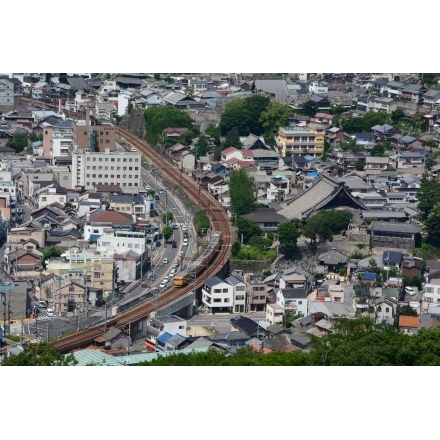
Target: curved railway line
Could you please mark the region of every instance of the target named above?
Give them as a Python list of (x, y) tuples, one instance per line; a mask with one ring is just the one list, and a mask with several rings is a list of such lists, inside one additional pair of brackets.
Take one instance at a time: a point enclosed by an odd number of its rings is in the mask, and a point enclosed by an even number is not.
[[(107, 322), (107, 326), (121, 326), (134, 323), (146, 319), (151, 312), (164, 307), (174, 302), (188, 293), (197, 289), (202, 286), (206, 278), (216, 275), (225, 265), (229, 259), (234, 231), (226, 213), (220, 203), (209, 193), (201, 189), (197, 183), (170, 164), (168, 160), (158, 154), (142, 140), (127, 131), (117, 128), (115, 133), (123, 138), (158, 167), (159, 167), (168, 180), (179, 186), (188, 196), (191, 200), (207, 213), (211, 223), (211, 230), (221, 232), (222, 238), (222, 244), (216, 256), (210, 265), (203, 271), (203, 277), (197, 278), (196, 283), (178, 288), (173, 287), (162, 293), (157, 300), (151, 299), (111, 318)], [(90, 345), (96, 337), (101, 336), (106, 326), (102, 325), (85, 329), (49, 343), (63, 353)]]

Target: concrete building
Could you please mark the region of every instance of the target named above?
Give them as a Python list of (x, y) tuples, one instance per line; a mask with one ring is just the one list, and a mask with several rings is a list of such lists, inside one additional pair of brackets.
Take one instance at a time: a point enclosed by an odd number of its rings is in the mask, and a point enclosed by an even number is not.
[(141, 186), (141, 155), (136, 152), (115, 152), (108, 148), (104, 152), (99, 151), (95, 152), (82, 148), (75, 147), (72, 156), (72, 186), (82, 186), (89, 190), (94, 190), (97, 185), (106, 185), (110, 184), (117, 185), (121, 188), (124, 193), (137, 194)]
[(310, 155), (316, 157), (320, 157), (323, 152), (325, 131), (326, 127), (319, 124), (312, 124), (312, 123), (307, 126), (298, 126), (280, 127), (278, 132), (277, 143), (281, 156), (291, 155), (295, 154), (300, 155)]
[(9, 106), (13, 107), (14, 105), (14, 86), (13, 82), (5, 78), (0, 78), (0, 106), (5, 106), (9, 107)]

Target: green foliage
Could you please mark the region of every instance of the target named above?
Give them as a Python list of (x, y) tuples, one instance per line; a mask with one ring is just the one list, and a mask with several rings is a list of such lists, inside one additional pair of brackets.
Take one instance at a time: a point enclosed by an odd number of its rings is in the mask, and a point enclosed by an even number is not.
[(52, 258), (60, 257), (62, 253), (62, 252), (59, 248), (53, 247), (51, 247), (43, 253), (42, 260), (43, 265), (45, 265), (46, 260), (48, 260)]
[(366, 160), (364, 159), (358, 159), (355, 164), (355, 169), (358, 171), (363, 171), (365, 168), (366, 164)]
[(161, 138), (163, 130), (168, 127), (175, 127), (193, 129), (192, 121), (188, 114), (184, 111), (173, 106), (159, 106), (161, 107), (149, 108), (144, 112), (144, 117), (146, 125), (146, 141), (152, 145), (155, 145), (157, 141)]
[(241, 168), (237, 170), (233, 170), (230, 175), (229, 182), (229, 190), (230, 194), (232, 211), (239, 216), (247, 214), (253, 211), (255, 206), (254, 187), (254, 179), (247, 174), (246, 170)]
[(317, 102), (312, 100), (308, 100), (303, 103), (298, 110), (300, 114), (312, 117), (317, 113), (319, 106)]
[(440, 202), (434, 204), (428, 216), (428, 217), (425, 221), (424, 226), (427, 233), (427, 239), (430, 244), (434, 246), (440, 246)]
[(174, 231), (172, 226), (164, 226), (162, 230), (162, 233), (165, 241), (168, 241), (171, 237), (172, 236)]
[(250, 132), (258, 136), (262, 134), (264, 129), (260, 123), (259, 120), (261, 113), (266, 109), (270, 102), (270, 98), (262, 95), (256, 94), (250, 97), (235, 99), (227, 103), (221, 117), (219, 128), (222, 135), (226, 135), (228, 133), (234, 128), (236, 128), (240, 136), (247, 136)]
[(261, 113), (259, 121), (261, 125), (264, 129), (264, 138), (267, 144), (271, 146), (275, 146), (275, 137), (277, 136), (279, 127), (287, 125), (290, 117), (294, 114), (294, 110), (292, 108), (280, 103), (276, 101), (271, 101), (265, 110)]
[(216, 145), (220, 145), (220, 136), (221, 136), (219, 128), (212, 125), (211, 125), (206, 128), (205, 133), (208, 137), (215, 139), (215, 141)]
[(320, 211), (315, 215), (307, 219), (303, 228), (302, 232), (305, 237), (309, 238), (313, 241), (317, 241), (318, 237), (320, 241), (333, 241), (333, 234), (338, 234), (347, 229), (352, 219), (353, 215), (350, 211), (344, 210), (327, 210), (325, 211)]
[(256, 236), (258, 237), (262, 235), (262, 231), (256, 223), (248, 219), (242, 217), (238, 217), (236, 223), (238, 237), (243, 239), (243, 243), (247, 244), (252, 237)]
[(359, 117), (342, 117), (341, 121), (344, 131), (349, 133), (366, 132), (370, 132), (372, 127), (376, 125), (383, 125), (388, 122), (389, 117), (385, 113), (375, 112), (369, 112), (364, 115)]
[(193, 221), (196, 231), (197, 235), (201, 237), (210, 229), (210, 220), (208, 216), (205, 211), (201, 210), (194, 215)]
[(241, 248), (241, 245), (239, 241), (235, 241), (232, 246), (231, 249), (231, 254), (233, 257), (237, 257), (240, 252)]
[(22, 133), (15, 133), (11, 138), (10, 137), (6, 143), (6, 146), (11, 148), (14, 149), (17, 153), (22, 151), (26, 149), (28, 146), (28, 137), (26, 134)]
[(270, 248), (271, 244), (272, 246), (272, 241), (269, 239), (261, 236), (253, 235), (249, 240), (249, 246), (257, 248), (261, 250), (261, 251), (265, 251)]
[(423, 73), (422, 78), (423, 85), (426, 87), (438, 87), (438, 77), (440, 77), (440, 74), (438, 73)]
[(167, 225), (174, 220), (174, 216), (172, 212), (173, 211), (168, 211), (164, 213), (161, 218), (163, 224)]
[(300, 235), (297, 225), (294, 222), (286, 221), (280, 223), (278, 227), (278, 238), (280, 245), (280, 251), (286, 255), (290, 255), (296, 250), (297, 246), (297, 240)]
[(398, 307), (397, 314), (399, 318), (400, 315), (409, 316), (418, 316), (416, 310), (412, 308), (412, 307), (408, 304), (404, 305)]
[(52, 346), (44, 342), (36, 344), (28, 344), (21, 353), (3, 358), (0, 366), (72, 366), (78, 363), (72, 354), (65, 356)]
[(237, 149), (242, 149), (243, 145), (240, 139), (239, 130), (235, 127), (233, 127), (226, 135), (226, 136), (223, 143), (223, 147), (226, 148), (233, 147)]
[(234, 257), (238, 260), (253, 260), (257, 261), (262, 260), (273, 260), (276, 256), (276, 251), (272, 249), (268, 249), (264, 251), (257, 247), (241, 246), (239, 253)]
[(430, 181), (425, 174), (421, 180), (421, 184), (419, 189), (417, 190), (416, 197), (418, 200), (418, 207), (423, 213), (425, 220), (429, 215), (431, 211), (434, 206), (440, 199), (440, 182), (434, 181)]
[(197, 160), (200, 156), (204, 156), (207, 155), (210, 150), (209, 144), (207, 138), (203, 136), (200, 136), (196, 144), (196, 148), (195, 150)]
[(398, 124), (404, 117), (405, 119), (405, 115), (403, 110), (398, 108), (399, 109), (397, 109), (391, 113), (391, 122), (394, 124)]
[(379, 144), (375, 144), (370, 152), (371, 156), (382, 157), (385, 155), (385, 149), (383, 145)]

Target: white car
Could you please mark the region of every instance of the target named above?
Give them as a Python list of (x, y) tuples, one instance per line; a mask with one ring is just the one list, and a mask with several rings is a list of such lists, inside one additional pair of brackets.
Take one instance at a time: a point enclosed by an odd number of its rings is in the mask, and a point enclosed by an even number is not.
[(187, 230), (187, 225), (183, 224), (185, 225), (182, 225), (182, 230), (185, 231)]
[(165, 277), (160, 284), (159, 287), (162, 288), (166, 287), (169, 281), (169, 278), (167, 277)]
[(183, 246), (187, 246), (188, 244), (188, 239), (186, 238), (184, 238), (182, 244)]
[(48, 317), (55, 317), (55, 315), (53, 311), (53, 309), (49, 308), (47, 308), (46, 312)]
[(414, 289), (415, 288), (410, 287), (406, 286), (408, 287), (405, 287), (405, 293), (411, 296), (417, 295), (416, 294), (416, 293)]
[(132, 147), (134, 148), (131, 148), (131, 152), (137, 152), (136, 148)]

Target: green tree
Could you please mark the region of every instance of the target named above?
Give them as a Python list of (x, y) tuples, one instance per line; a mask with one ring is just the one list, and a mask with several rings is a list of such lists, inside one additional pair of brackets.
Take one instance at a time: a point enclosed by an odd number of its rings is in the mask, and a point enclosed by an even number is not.
[(393, 124), (398, 124), (404, 117), (405, 119), (405, 115), (403, 110), (398, 108), (399, 109), (397, 109), (391, 113), (391, 120)]
[(311, 117), (315, 116), (318, 110), (319, 106), (319, 105), (316, 101), (312, 100), (308, 100), (301, 104), (299, 109), (298, 111), (302, 114)]
[(168, 211), (164, 213), (161, 218), (163, 224), (167, 225), (174, 220), (174, 216), (172, 212), (173, 211)]
[(46, 261), (51, 259), (52, 258), (56, 258), (61, 256), (62, 252), (59, 248), (55, 247), (51, 247), (44, 252), (41, 260), (43, 265), (45, 265)]
[(146, 125), (146, 141), (152, 145), (155, 145), (158, 140), (161, 139), (163, 130), (168, 127), (175, 127), (192, 129), (193, 127), (191, 118), (185, 111), (172, 106), (159, 106), (161, 107), (149, 108), (144, 112), (144, 117)]
[(14, 133), (12, 137), (7, 140), (6, 145), (7, 146), (13, 149), (18, 153), (24, 150), (28, 147), (28, 137), (26, 134), (18, 132), (19, 133)]
[(385, 149), (383, 145), (379, 144), (375, 144), (372, 149), (370, 155), (371, 153), (371, 156), (379, 157), (383, 157), (385, 154)]
[(286, 255), (290, 255), (296, 250), (297, 246), (297, 240), (300, 235), (297, 227), (294, 222), (286, 221), (280, 223), (278, 227), (279, 250)]
[(263, 251), (269, 249), (273, 242), (269, 239), (261, 236), (253, 235), (249, 240), (248, 244), (253, 247), (255, 247)]
[(195, 153), (196, 151), (196, 156), (197, 160), (200, 156), (206, 156), (210, 149), (208, 141), (205, 136), (200, 136), (196, 144)]
[(280, 127), (287, 125), (290, 117), (294, 114), (294, 110), (292, 108), (280, 103), (276, 101), (271, 101), (264, 111), (263, 110), (260, 116), (259, 121), (261, 125), (264, 129), (264, 136), (265, 142), (269, 145), (273, 147), (275, 144), (275, 137), (277, 136), (279, 128)]
[(219, 126), (221, 134), (225, 135), (230, 132), (233, 128), (237, 128), (239, 135), (246, 136), (250, 133), (252, 133), (258, 136), (262, 134), (264, 130), (259, 121), (260, 115), (266, 108), (270, 102), (270, 98), (266, 96), (255, 94), (250, 97), (235, 99), (227, 103), (221, 116), (221, 120)]
[(258, 237), (262, 235), (262, 231), (256, 223), (250, 220), (243, 217), (238, 217), (236, 223), (237, 230), (239, 242), (242, 238), (243, 244), (247, 244), (252, 237), (256, 236)]
[(366, 164), (366, 160), (364, 159), (358, 159), (355, 164), (355, 169), (358, 171), (363, 171), (365, 168)]
[(200, 237), (204, 235), (210, 228), (210, 220), (206, 212), (207, 211), (199, 210), (194, 216), (193, 222), (196, 230), (197, 235)]
[(420, 188), (417, 190), (416, 197), (418, 200), (418, 207), (422, 212), (425, 219), (428, 217), (431, 211), (434, 206), (440, 199), (440, 182), (434, 181), (430, 181), (425, 174), (424, 176), (422, 176)]
[(61, 353), (54, 347), (44, 342), (36, 344), (28, 344), (21, 353), (4, 357), (0, 365), (5, 366), (73, 366), (78, 364), (77, 360), (74, 357), (72, 353), (66, 356)]
[(162, 230), (162, 233), (165, 241), (168, 241), (171, 237), (172, 236), (174, 231), (172, 227), (170, 226), (164, 226)]
[(427, 242), (435, 246), (440, 246), (440, 202), (436, 202), (433, 206), (427, 218), (424, 223), (424, 227), (427, 233)]
[(227, 133), (223, 143), (223, 147), (226, 148), (233, 147), (237, 149), (242, 149), (243, 145), (240, 139), (238, 128), (234, 127)]
[(255, 206), (254, 187), (254, 179), (248, 175), (245, 169), (240, 168), (231, 172), (229, 180), (229, 188), (232, 212), (239, 216), (247, 214), (253, 211)]
[(235, 257), (239, 255), (241, 249), (241, 245), (239, 241), (235, 241), (232, 245), (231, 249), (231, 253), (233, 257)]

